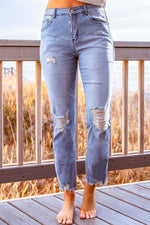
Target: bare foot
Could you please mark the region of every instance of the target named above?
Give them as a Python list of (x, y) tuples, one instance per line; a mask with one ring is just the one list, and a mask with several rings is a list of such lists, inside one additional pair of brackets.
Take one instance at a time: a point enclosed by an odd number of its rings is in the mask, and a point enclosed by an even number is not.
[(67, 224), (72, 224), (73, 222), (73, 215), (75, 207), (76, 207), (75, 202), (75, 194), (74, 190), (70, 192), (69, 191), (69, 190), (65, 191), (64, 192), (64, 202), (63, 206), (61, 210), (58, 214), (56, 218), (58, 222), (58, 223)]
[(86, 181), (85, 183), (85, 187), (84, 192), (82, 205), (80, 209), (80, 217), (81, 219), (88, 218), (94, 218), (96, 215), (96, 204), (95, 189), (95, 185), (89, 185)]

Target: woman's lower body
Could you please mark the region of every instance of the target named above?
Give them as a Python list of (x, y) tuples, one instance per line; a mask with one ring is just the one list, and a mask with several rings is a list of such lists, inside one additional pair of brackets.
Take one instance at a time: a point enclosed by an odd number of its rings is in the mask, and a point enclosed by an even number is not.
[(71, 190), (76, 188), (76, 161), (75, 136), (75, 94), (76, 82), (77, 60), (79, 61), (79, 67), (84, 89), (86, 105), (86, 122), (88, 130), (87, 141), (87, 148), (85, 165), (86, 177), (85, 179), (90, 185), (99, 183), (106, 184), (107, 169), (108, 165), (109, 150), (110, 130), (111, 120), (110, 116), (112, 92), (112, 82), (114, 55), (114, 47), (112, 37), (110, 32), (108, 19), (104, 7), (89, 5), (83, 5), (69, 8), (50, 8), (46, 9), (42, 25), (41, 32), (40, 59), (48, 91), (54, 128), (53, 137), (53, 143), (55, 162), (55, 167), (59, 184), (59, 188), (63, 190)]
[(72, 191), (77, 187), (76, 178), (77, 171), (76, 164), (75, 133), (76, 116), (75, 105), (76, 71), (77, 73), (77, 59), (78, 62), (84, 89), (86, 105), (86, 124), (88, 129), (87, 142), (87, 148), (85, 166), (86, 176), (85, 181), (91, 185), (106, 184), (107, 173), (109, 153), (111, 119), (110, 114), (111, 110), (112, 88), (113, 65), (115, 56), (113, 40), (110, 31), (108, 19), (106, 13), (105, 8), (88, 4), (86, 5), (78, 6), (67, 8), (46, 8), (42, 24), (41, 31), (40, 60), (46, 83), (50, 102), (54, 128), (53, 137), (53, 144), (56, 172), (60, 189)]

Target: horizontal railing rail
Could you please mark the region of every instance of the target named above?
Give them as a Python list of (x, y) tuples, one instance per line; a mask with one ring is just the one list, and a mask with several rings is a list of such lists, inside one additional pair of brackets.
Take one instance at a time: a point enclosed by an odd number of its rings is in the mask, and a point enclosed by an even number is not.
[[(0, 40), (0, 127), (0, 183), (14, 182), (17, 181), (56, 177), (54, 160), (42, 160), (42, 97), (41, 66), (39, 60), (39, 53), (40, 41), (24, 40)], [(115, 53), (115, 61), (122, 61), (122, 83), (123, 87), (122, 96), (122, 113), (122, 149), (123, 149), (122, 153), (112, 153), (112, 134), (110, 139), (109, 160), (108, 170), (115, 170), (150, 166), (150, 153), (144, 150), (144, 61), (150, 61), (150, 42), (124, 42), (114, 41)], [(3, 112), (2, 65), (4, 61), (16, 61), (16, 72), (17, 90), (16, 94), (17, 112), (17, 163), (9, 164), (3, 164)], [(36, 141), (36, 161), (30, 162), (24, 162), (23, 159), (23, 87), (22, 83), (23, 79), (22, 73), (23, 75), (22, 67), (23, 61), (35, 61), (35, 82), (36, 88), (35, 97), (35, 101)], [(139, 100), (138, 105), (138, 151), (128, 152), (128, 61), (138, 61), (139, 68), (138, 69), (138, 96)], [(77, 174), (85, 174), (85, 157), (78, 157), (78, 124), (76, 124), (75, 133), (75, 141), (77, 153)], [(76, 121), (78, 121), (78, 86), (77, 84), (76, 93)], [(78, 81), (78, 75), (77, 77), (77, 83)]]

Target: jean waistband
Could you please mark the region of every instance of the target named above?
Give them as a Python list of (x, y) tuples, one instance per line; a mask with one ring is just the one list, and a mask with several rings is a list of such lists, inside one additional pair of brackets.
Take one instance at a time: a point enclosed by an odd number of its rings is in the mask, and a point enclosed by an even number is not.
[(85, 14), (88, 14), (89, 11), (92, 10), (100, 8), (104, 8), (106, 6), (98, 6), (90, 4), (86, 4), (86, 5), (75, 6), (66, 8), (46, 8), (45, 10), (45, 14), (43, 15), (53, 15), (55, 17), (57, 15), (71, 14), (82, 13), (80, 12), (85, 12)]

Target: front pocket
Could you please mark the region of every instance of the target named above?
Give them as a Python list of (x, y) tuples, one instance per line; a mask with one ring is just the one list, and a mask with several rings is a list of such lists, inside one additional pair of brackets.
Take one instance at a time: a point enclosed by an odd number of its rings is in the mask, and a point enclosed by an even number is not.
[(89, 20), (94, 23), (99, 23), (108, 22), (107, 19), (107, 17), (105, 11), (103, 7), (101, 7), (95, 10), (89, 10), (88, 15)]
[(45, 29), (52, 23), (54, 18), (53, 15), (45, 15), (43, 21), (42, 22), (41, 31)]

